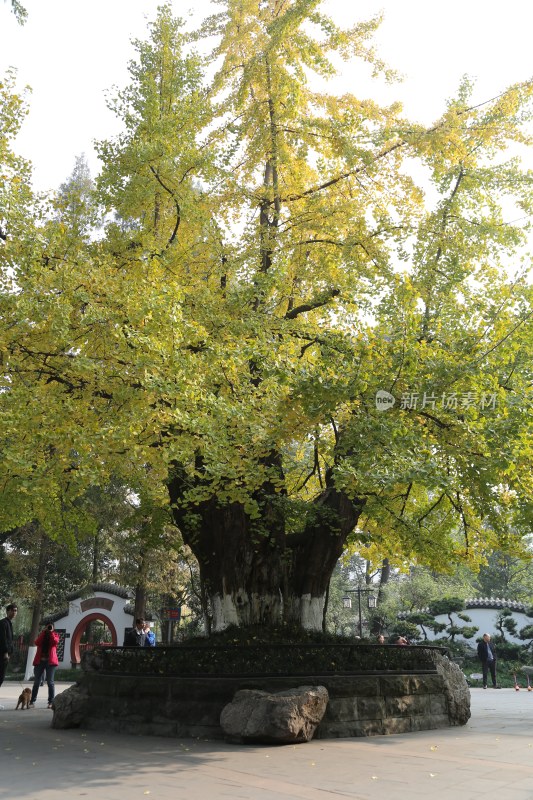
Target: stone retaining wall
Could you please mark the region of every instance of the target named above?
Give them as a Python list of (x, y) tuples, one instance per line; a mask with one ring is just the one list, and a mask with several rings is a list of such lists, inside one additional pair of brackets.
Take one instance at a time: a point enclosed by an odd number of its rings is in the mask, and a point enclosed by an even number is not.
[(468, 688), (458, 704), (457, 694), (450, 694), (447, 676), (439, 673), (423, 674), (390, 674), (280, 677), (258, 678), (204, 677), (200, 678), (140, 676), (129, 677), (89, 672), (83, 675), (82, 682), (56, 697), (52, 727), (61, 728), (77, 726), (147, 735), (181, 737), (224, 738), (219, 722), (221, 711), (239, 689), (259, 689), (269, 692), (277, 692), (303, 685), (326, 686), (330, 698), (325, 714), (314, 738), (334, 738), (398, 733), (447, 727), (465, 723), (470, 715)]

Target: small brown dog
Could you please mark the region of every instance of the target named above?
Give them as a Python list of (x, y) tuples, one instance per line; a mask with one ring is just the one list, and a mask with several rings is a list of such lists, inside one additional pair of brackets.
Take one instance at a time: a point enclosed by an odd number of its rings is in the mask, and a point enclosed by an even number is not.
[(21, 705), (21, 710), (29, 709), (29, 707), (31, 696), (31, 688), (25, 688), (20, 695), (17, 702), (16, 711)]

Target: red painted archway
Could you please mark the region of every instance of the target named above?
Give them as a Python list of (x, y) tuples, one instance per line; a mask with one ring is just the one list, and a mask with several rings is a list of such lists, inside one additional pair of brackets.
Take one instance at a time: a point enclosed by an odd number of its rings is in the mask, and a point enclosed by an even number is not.
[(112, 645), (116, 646), (118, 642), (117, 633), (112, 621), (102, 613), (95, 612), (83, 618), (76, 627), (72, 635), (70, 647), (71, 659), (72, 664), (79, 664), (81, 660), (80, 649), (80, 643), (81, 637), (87, 626), (91, 621), (96, 620), (102, 621), (110, 631), (112, 639)]

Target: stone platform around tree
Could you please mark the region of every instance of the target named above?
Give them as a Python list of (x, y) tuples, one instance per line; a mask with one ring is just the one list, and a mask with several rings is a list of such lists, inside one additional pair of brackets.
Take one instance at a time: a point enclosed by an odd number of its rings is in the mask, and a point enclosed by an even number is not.
[(219, 722), (221, 713), (239, 689), (257, 689), (273, 693), (302, 686), (324, 686), (330, 696), (325, 714), (316, 731), (315, 738), (321, 739), (390, 734), (441, 728), (464, 723), (469, 719), (470, 693), (460, 670), (446, 659), (448, 669), (459, 674), (462, 682), (459, 692), (450, 693), (449, 680), (440, 672), (411, 674), (317, 675), (282, 677), (203, 677), (125, 676), (86, 672), (80, 686), (72, 688), (56, 701), (52, 726), (58, 729), (80, 726), (89, 729), (111, 730), (139, 735), (220, 739), (225, 737)]

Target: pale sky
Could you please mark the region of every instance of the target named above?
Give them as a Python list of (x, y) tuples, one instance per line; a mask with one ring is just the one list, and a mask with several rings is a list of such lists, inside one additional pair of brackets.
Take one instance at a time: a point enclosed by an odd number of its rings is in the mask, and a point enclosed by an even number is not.
[[(22, 0), (30, 15), (25, 26), (19, 26), (10, 12), (9, 0), (0, 0), (0, 77), (10, 65), (17, 68), (20, 86), (31, 85), (30, 112), (16, 146), (18, 151), (33, 162), (36, 189), (54, 189), (71, 174), (76, 156), (85, 152), (94, 175), (99, 170), (92, 141), (112, 136), (118, 131), (116, 119), (106, 108), (105, 92), (115, 86), (123, 87), (128, 81), (127, 64), (134, 52), (130, 42), (132, 37), (146, 38), (146, 19), (154, 19), (159, 0)], [(361, 74), (346, 70), (341, 86), (359, 96), (371, 96), (382, 102), (401, 99), (409, 116), (428, 125), (440, 116), (446, 99), (452, 96), (465, 72), (476, 80), (476, 102), (491, 98), (511, 83), (533, 78), (533, 60), (531, 56), (531, 32), (533, 28), (533, 4), (527, 0), (447, 0), (441, 3), (436, 0), (324, 0), (323, 9), (345, 24), (383, 12), (386, 19), (375, 41), (382, 59), (405, 76), (404, 83), (390, 87), (374, 86)], [(176, 15), (198, 20), (218, 9), (205, 0), (172, 0)]]

